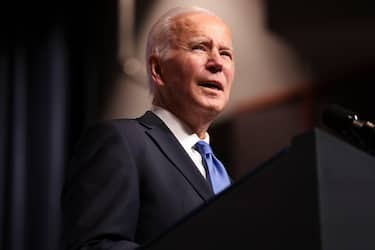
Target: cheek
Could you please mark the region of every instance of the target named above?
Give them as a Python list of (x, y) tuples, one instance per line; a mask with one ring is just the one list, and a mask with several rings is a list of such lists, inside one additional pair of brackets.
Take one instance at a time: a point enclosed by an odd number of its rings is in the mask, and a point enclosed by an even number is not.
[(194, 57), (192, 58), (188, 58), (184, 61), (183, 65), (183, 69), (185, 72), (186, 76), (192, 77), (196, 74), (200, 72), (204, 67), (202, 67), (203, 63), (202, 62), (201, 63), (202, 59)]
[(195, 81), (201, 75), (205, 75), (204, 61), (202, 58), (195, 56), (197, 57), (191, 56), (181, 57), (175, 60), (167, 61), (169, 62), (165, 65), (164, 80), (170, 85), (177, 91), (189, 92), (194, 91)]
[(184, 83), (185, 86), (188, 82), (189, 82), (192, 77), (194, 69), (194, 66), (189, 59), (183, 59), (182, 60), (174, 62), (171, 63), (168, 68), (168, 74), (172, 80), (175, 84), (180, 84)]
[(207, 61), (207, 57), (203, 54), (195, 54), (191, 53), (185, 57), (183, 64), (184, 64), (184, 68), (188, 71), (190, 75), (196, 73), (205, 69), (205, 62)]
[(233, 83), (234, 77), (234, 76), (233, 72), (227, 72), (225, 78), (226, 76), (227, 83), (229, 87), (229, 91)]
[(179, 81), (180, 81), (185, 85), (183, 86), (185, 89), (189, 89), (194, 86), (195, 86), (195, 81), (202, 73), (202, 68), (197, 64), (190, 61), (185, 63), (180, 72)]

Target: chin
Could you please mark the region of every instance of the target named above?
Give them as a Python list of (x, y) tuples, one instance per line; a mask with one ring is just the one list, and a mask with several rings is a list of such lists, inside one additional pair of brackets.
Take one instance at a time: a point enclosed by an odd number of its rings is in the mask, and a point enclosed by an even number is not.
[(207, 105), (209, 106), (205, 106), (204, 108), (207, 112), (208, 113), (212, 115), (217, 115), (221, 112), (223, 111), (224, 107), (223, 105)]
[(208, 108), (219, 113), (219, 112), (223, 111), (223, 110), (225, 106), (226, 102), (221, 101), (219, 102), (215, 102), (208, 104)]
[(222, 100), (209, 98), (208, 99), (204, 98), (206, 99), (198, 99), (196, 103), (200, 110), (207, 114), (212, 115), (216, 115), (223, 111), (224, 107), (225, 107), (226, 101)]

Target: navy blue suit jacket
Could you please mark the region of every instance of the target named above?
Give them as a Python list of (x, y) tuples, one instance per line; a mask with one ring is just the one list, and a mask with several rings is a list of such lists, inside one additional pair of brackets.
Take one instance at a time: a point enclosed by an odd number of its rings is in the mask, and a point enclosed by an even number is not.
[(67, 172), (62, 201), (65, 227), (65, 236), (69, 249), (133, 249), (150, 241), (166, 230), (196, 208), (204, 204), (213, 196), (213, 192), (186, 152), (165, 124), (155, 115), (150, 111), (138, 119), (121, 119), (100, 122), (88, 128), (79, 142), (71, 164)]

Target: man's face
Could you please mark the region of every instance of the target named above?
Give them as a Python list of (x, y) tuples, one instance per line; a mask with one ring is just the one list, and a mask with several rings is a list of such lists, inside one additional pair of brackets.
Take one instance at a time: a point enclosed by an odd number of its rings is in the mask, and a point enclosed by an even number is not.
[(186, 14), (177, 18), (175, 23), (172, 27), (172, 36), (168, 38), (170, 42), (170, 49), (160, 61), (160, 73), (161, 83), (156, 87), (160, 98), (165, 106), (177, 115), (183, 118), (189, 119), (189, 116), (207, 116), (214, 117), (224, 108), (229, 98), (232, 83), (234, 76), (234, 66), (231, 34), (228, 28), (219, 18), (205, 14), (196, 13), (192, 14)]

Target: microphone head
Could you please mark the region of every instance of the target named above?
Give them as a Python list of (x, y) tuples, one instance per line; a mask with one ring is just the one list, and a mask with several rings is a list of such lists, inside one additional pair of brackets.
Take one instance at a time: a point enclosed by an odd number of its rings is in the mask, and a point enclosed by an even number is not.
[(330, 128), (339, 131), (350, 129), (353, 124), (353, 121), (358, 120), (358, 115), (353, 112), (342, 107), (336, 104), (333, 104), (323, 111), (322, 116), (322, 120), (325, 125)]
[(375, 124), (369, 121), (365, 121), (360, 119), (356, 113), (346, 109), (336, 104), (333, 104), (323, 111), (322, 116), (322, 120), (324, 124), (329, 128), (337, 132), (341, 135), (343, 139), (352, 144), (370, 153), (375, 155)]

